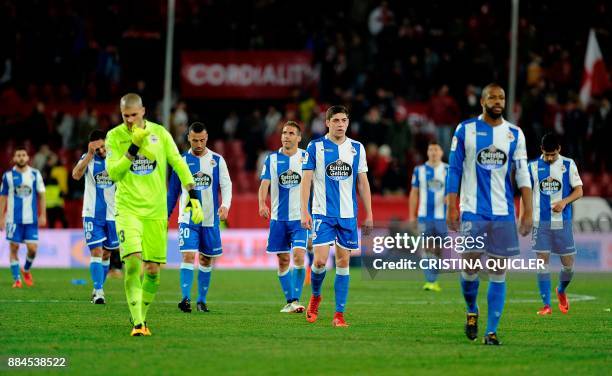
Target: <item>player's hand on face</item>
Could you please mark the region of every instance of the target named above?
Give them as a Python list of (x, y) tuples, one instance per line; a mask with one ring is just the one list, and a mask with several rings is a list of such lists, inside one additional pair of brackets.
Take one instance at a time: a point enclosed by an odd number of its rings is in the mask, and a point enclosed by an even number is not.
[(558, 202), (553, 204), (552, 210), (557, 213), (561, 212), (565, 209), (566, 205), (564, 201), (560, 201)]
[(447, 224), (449, 231), (458, 231), (459, 229), (459, 213), (458, 209), (454, 207), (448, 206), (447, 209)]
[(226, 220), (228, 215), (228, 211), (229, 211), (226, 207), (222, 206), (218, 209), (219, 220)]
[(39, 224), (41, 227), (45, 227), (47, 224), (47, 219), (45, 215), (40, 215), (38, 220)]
[(150, 133), (150, 131), (139, 127), (133, 127), (132, 130), (132, 135), (131, 139), (132, 143), (133, 143), (139, 147), (143, 145), (145, 139)]
[(265, 205), (259, 207), (259, 215), (264, 218), (267, 219), (271, 218), (270, 217), (270, 211), (267, 205)]
[(309, 229), (307, 230), (312, 230), (312, 218), (309, 213), (305, 212), (302, 212), (301, 217), (301, 224), (302, 228)]
[(102, 140), (96, 140), (98, 141), (93, 141), (89, 142), (88, 147), (88, 152), (92, 154), (94, 154), (97, 149), (101, 146), (102, 142)]

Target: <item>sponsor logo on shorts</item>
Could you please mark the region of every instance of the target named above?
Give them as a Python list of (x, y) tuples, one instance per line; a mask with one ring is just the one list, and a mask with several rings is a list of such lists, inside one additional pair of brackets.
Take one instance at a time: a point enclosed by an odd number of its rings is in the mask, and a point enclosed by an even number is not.
[(331, 180), (338, 181), (344, 180), (352, 176), (352, 167), (347, 163), (343, 161), (339, 159), (331, 163), (326, 166), (326, 174)]
[(494, 145), (491, 145), (478, 151), (476, 159), (478, 165), (483, 168), (487, 170), (493, 170), (498, 169), (505, 165), (508, 159), (506, 153), (502, 150), (497, 149)]
[(147, 175), (152, 173), (155, 169), (157, 165), (156, 161), (152, 161), (143, 156), (139, 154), (132, 162), (130, 169), (134, 174), (139, 175)]
[(440, 191), (444, 189), (444, 182), (436, 179), (431, 179), (433, 180), (428, 181), (427, 186), (428, 190), (433, 191), (431, 192), (436, 192)]
[(107, 171), (105, 170), (95, 175), (94, 176), (94, 180), (97, 188), (106, 189), (112, 187), (114, 183), (110, 178)]
[(211, 186), (212, 182), (212, 178), (210, 175), (203, 173), (205, 172), (197, 171), (193, 176), (195, 182), (195, 186), (194, 189), (198, 190), (202, 190), (207, 189)]
[(558, 180), (554, 178), (550, 176), (540, 181), (539, 186), (540, 191), (542, 194), (549, 195), (549, 196), (561, 191), (562, 187), (562, 183)]
[(294, 187), (299, 186), (300, 182), (301, 182), (301, 178), (300, 174), (289, 169), (279, 175), (278, 179), (279, 181), (279, 185), (284, 188), (289, 189)]
[(22, 198), (30, 196), (32, 193), (32, 188), (29, 186), (24, 184), (20, 184), (22, 185), (19, 185), (14, 188), (15, 194), (17, 197), (21, 197)]

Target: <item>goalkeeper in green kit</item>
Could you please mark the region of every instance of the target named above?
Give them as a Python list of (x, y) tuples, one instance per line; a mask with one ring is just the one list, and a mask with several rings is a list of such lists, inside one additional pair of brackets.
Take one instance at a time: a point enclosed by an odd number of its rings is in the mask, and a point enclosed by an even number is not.
[[(124, 122), (108, 132), (106, 141), (107, 149), (107, 170), (110, 177), (117, 185), (115, 197), (116, 205), (116, 227), (120, 245), (120, 253), (125, 266), (125, 277), (124, 281), (127, 300), (133, 324), (131, 336), (148, 336), (152, 334), (146, 323), (147, 311), (155, 296), (160, 283), (160, 264), (166, 263), (167, 245), (167, 172), (169, 163), (177, 174), (182, 184), (189, 192), (191, 198), (188, 202), (186, 210), (191, 212), (191, 218), (196, 225), (203, 220), (203, 212), (194, 189), (194, 180), (186, 163), (181, 156), (171, 136), (164, 127), (144, 119), (145, 112), (140, 95), (130, 93), (121, 98), (120, 109)], [(145, 276), (141, 279), (143, 264)]]

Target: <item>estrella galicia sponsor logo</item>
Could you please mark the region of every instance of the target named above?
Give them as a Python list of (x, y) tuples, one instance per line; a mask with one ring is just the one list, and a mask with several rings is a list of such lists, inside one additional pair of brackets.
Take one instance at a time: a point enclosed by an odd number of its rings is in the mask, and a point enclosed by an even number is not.
[(539, 186), (540, 191), (542, 194), (549, 195), (549, 196), (561, 191), (562, 187), (562, 183), (558, 180), (554, 178), (550, 176), (540, 181)]
[(112, 187), (114, 183), (110, 178), (106, 170), (100, 172), (94, 176), (94, 180), (97, 188), (106, 189)]
[(294, 187), (299, 186), (300, 182), (301, 182), (301, 178), (300, 174), (293, 171), (289, 169), (279, 175), (278, 180), (279, 178), (279, 185), (284, 188), (289, 189)]
[(134, 174), (139, 175), (147, 175), (152, 173), (155, 169), (157, 165), (156, 161), (152, 161), (143, 156), (139, 154), (133, 161), (130, 169)]
[(207, 189), (211, 186), (212, 182), (212, 177), (209, 175), (201, 171), (197, 171), (193, 176), (195, 183), (195, 187), (194, 189), (198, 190), (202, 190)]
[(427, 186), (429, 191), (436, 192), (443, 190), (444, 188), (444, 182), (441, 181), (436, 179), (431, 179), (433, 180), (428, 181)]
[(23, 184), (22, 184), (15, 187), (15, 194), (17, 197), (24, 198), (30, 196), (32, 193), (32, 189), (30, 186)]
[(352, 167), (347, 163), (339, 159), (331, 163), (326, 166), (326, 175), (331, 179), (337, 181), (344, 180), (352, 176)]
[(505, 165), (508, 159), (506, 153), (502, 150), (497, 149), (493, 144), (487, 147), (480, 150), (477, 154), (476, 160), (478, 165), (483, 168), (487, 170), (493, 170), (498, 169)]

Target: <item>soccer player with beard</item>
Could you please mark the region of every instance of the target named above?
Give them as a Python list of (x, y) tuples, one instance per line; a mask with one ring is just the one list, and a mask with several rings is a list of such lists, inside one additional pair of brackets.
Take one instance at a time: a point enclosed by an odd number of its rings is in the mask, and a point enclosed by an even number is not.
[[(462, 253), (463, 258), (469, 260), (479, 259), (485, 251), (490, 259), (501, 260), (520, 254), (516, 227), (512, 179), (512, 170), (515, 170), (516, 181), (521, 193), (524, 209), (521, 213), (519, 231), (522, 236), (526, 236), (531, 230), (532, 222), (532, 195), (527, 162), (525, 138), (521, 129), (505, 120), (502, 115), (505, 107), (505, 92), (499, 84), (489, 84), (483, 90), (481, 99), (482, 113), (479, 117), (467, 120), (459, 124), (452, 139), (447, 187), (448, 194), (447, 219), (449, 230), (458, 231), (460, 218), (462, 236), (484, 237), (485, 249), (470, 249)], [(504, 306), (506, 293), (505, 269), (500, 267), (488, 269), (489, 281), (487, 298), (488, 304), (488, 314), (486, 334), (484, 340), (484, 345), (500, 345), (497, 330)], [(461, 286), (467, 307), (467, 321), (464, 334), (472, 341), (478, 337), (478, 320), (479, 310), (477, 304), (479, 281), (478, 270), (464, 269), (461, 274)], [(457, 207), (457, 198), (460, 188), (460, 215)]]
[[(189, 213), (183, 210), (190, 197), (189, 193), (186, 189), (181, 187), (179, 176), (173, 171), (169, 181), (168, 194), (168, 217), (170, 216), (180, 194), (179, 233), (179, 249), (182, 255), (182, 262), (180, 266), (180, 282), (182, 298), (178, 305), (179, 310), (187, 313), (191, 313), (191, 291), (193, 283), (195, 253), (199, 253), (198, 272), (198, 296), (196, 306), (197, 312), (209, 312), (207, 301), (207, 295), (210, 285), (213, 263), (213, 259), (222, 256), (222, 246), (219, 226), (220, 220), (226, 220), (229, 213), (232, 197), (232, 184), (225, 159), (219, 154), (207, 148), (208, 134), (207, 129), (203, 123), (195, 122), (189, 126), (188, 138), (191, 148), (182, 155), (195, 181), (195, 188), (205, 219), (199, 224), (190, 220)], [(221, 191), (222, 201), (219, 200), (219, 190)]]
[[(15, 165), (11, 170), (4, 173), (0, 190), (0, 231), (6, 227), (6, 238), (10, 243), (10, 269), (14, 280), (13, 288), (22, 288), (18, 256), (19, 245), (25, 242), (27, 250), (26, 262), (21, 270), (26, 285), (32, 287), (34, 282), (30, 269), (37, 252), (38, 244), (38, 226), (46, 226), (45, 186), (40, 172), (28, 165), (29, 155), (24, 147), (17, 147), (14, 152), (13, 161)], [(40, 204), (40, 215), (38, 210)], [(5, 208), (7, 209), (5, 217)]]
[[(308, 231), (300, 226), (300, 186), (302, 178), (302, 167), (306, 159), (306, 151), (298, 148), (298, 144), (301, 140), (301, 129), (295, 121), (288, 121), (283, 127), (281, 136), (282, 148), (268, 155), (265, 161), (261, 175), (261, 182), (258, 195), (259, 203), (259, 215), (266, 219), (270, 218), (270, 228), (266, 252), (276, 254), (278, 259), (278, 278), (286, 300), (286, 305), (280, 310), (284, 313), (304, 313), (304, 307), (299, 303), (305, 278), (304, 258), (308, 241)], [(271, 202), (272, 210), (267, 206), (266, 201), (269, 189), (271, 194)], [(293, 270), (290, 269), (291, 253), (293, 251)]]

